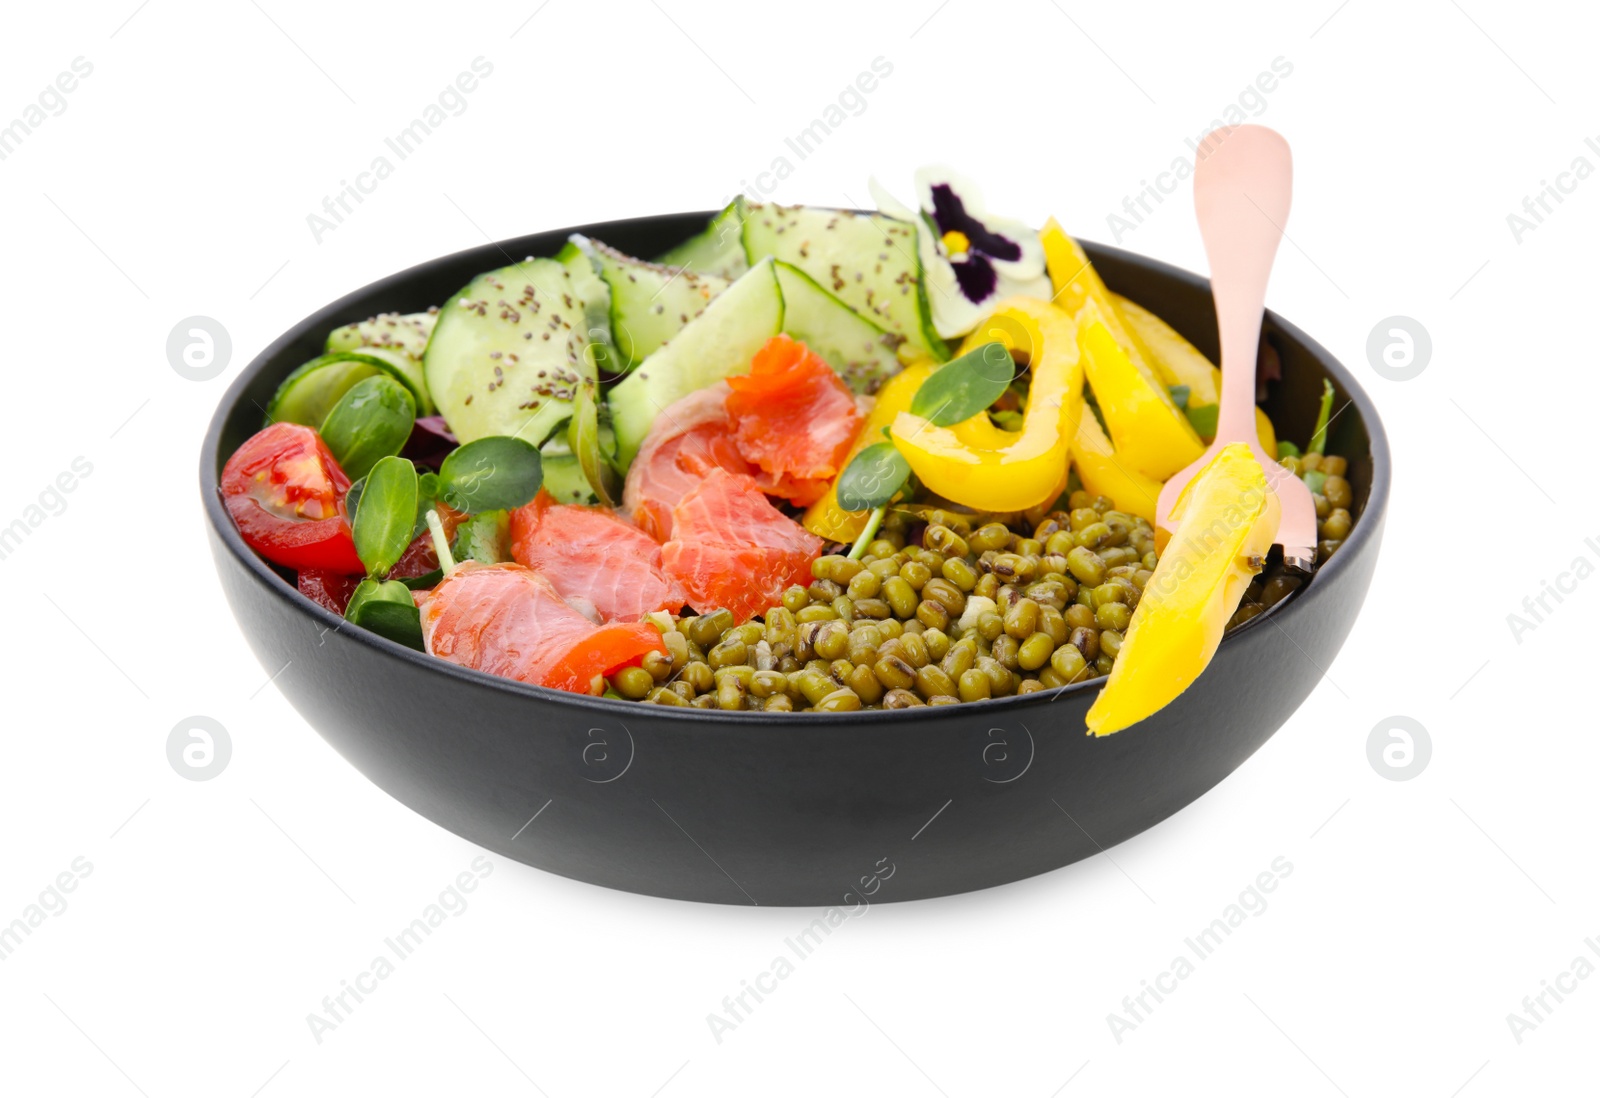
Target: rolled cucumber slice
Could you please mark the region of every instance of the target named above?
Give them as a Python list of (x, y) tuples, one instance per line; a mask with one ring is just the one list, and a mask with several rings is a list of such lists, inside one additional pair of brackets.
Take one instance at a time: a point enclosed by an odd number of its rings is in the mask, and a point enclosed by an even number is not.
[(406, 387), (420, 405), (421, 398), (416, 384), (387, 359), (363, 353), (336, 353), (322, 355), (301, 365), (280, 384), (266, 410), (268, 423), (288, 422), (319, 428), (330, 411), (351, 388), (366, 378), (386, 374)]
[(746, 202), (740, 195), (711, 220), (705, 230), (658, 257), (655, 262), (668, 267), (682, 268), (694, 273), (712, 275), (731, 281), (738, 278), (749, 269), (742, 238)]
[(886, 331), (851, 309), (798, 268), (783, 262), (775, 262), (775, 273), (784, 301), (783, 331), (805, 344), (828, 363), (858, 393), (873, 393), (881, 382), (902, 369), (897, 353), (902, 337)]
[(582, 302), (584, 309), (584, 326), (599, 369), (613, 373), (622, 373), (622, 360), (616, 348), (610, 317), (610, 291), (600, 272), (598, 262), (570, 240), (556, 256), (556, 260), (564, 265), (572, 279), (575, 299)]
[(676, 335), (731, 283), (715, 275), (702, 275), (685, 268), (674, 268), (633, 258), (598, 241), (575, 235), (571, 242), (592, 258), (609, 289), (610, 304), (609, 319), (620, 362), (619, 372), (629, 371)]
[(589, 332), (590, 303), (569, 266), (557, 259), (532, 259), (480, 275), (442, 307), (424, 357), (424, 369), (429, 391), (453, 433), (463, 443), (494, 435), (510, 435), (538, 446), (572, 414), (573, 399), (581, 384), (595, 382), (599, 342)]
[(418, 414), (429, 415), (435, 412), (423, 377), (422, 358), (437, 317), (437, 308), (425, 312), (408, 314), (382, 313), (368, 319), (334, 329), (327, 338), (325, 348), (327, 353), (360, 352), (388, 361), (409, 379), (408, 384), (418, 399)]
[(723, 379), (748, 372), (755, 353), (783, 326), (784, 302), (772, 261), (760, 261), (716, 298), (669, 343), (646, 358), (635, 371), (609, 391), (608, 400), (617, 441), (619, 463), (624, 469), (633, 459), (657, 416), (679, 398)]
[(557, 437), (545, 445), (541, 450), (543, 477), (543, 487), (557, 502), (587, 504), (596, 502), (593, 492), (576, 456), (567, 445), (565, 439)]
[(879, 214), (861, 215), (836, 209), (749, 204), (744, 222), (743, 241), (747, 259), (752, 263), (767, 256), (792, 264), (865, 318), (905, 338), (909, 346), (920, 355), (941, 362), (950, 356), (946, 345), (934, 331), (922, 279), (915, 225)]

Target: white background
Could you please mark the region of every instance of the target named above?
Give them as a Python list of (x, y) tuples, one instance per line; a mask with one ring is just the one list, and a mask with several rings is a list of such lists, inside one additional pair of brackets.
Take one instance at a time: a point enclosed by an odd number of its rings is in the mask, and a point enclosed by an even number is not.
[[(0, 121), (11, 119), (80, 55), (94, 71), (0, 166), (8, 446), (0, 526), (20, 516), (77, 456), (94, 471), (0, 568), (5, 590), (0, 923), (16, 917), (78, 856), (93, 864), (68, 903), (0, 964), (0, 1089), (16, 1094), (810, 1094), (1085, 1095), (1183, 1093), (1468, 1095), (1593, 1092), (1600, 978), (1587, 979), (1518, 1043), (1506, 1019), (1600, 938), (1595, 859), (1594, 617), (1600, 582), (1587, 580), (1519, 639), (1506, 618), (1581, 557), (1600, 561), (1593, 483), (1593, 263), (1600, 180), (1585, 180), (1519, 242), (1505, 219), (1600, 136), (1593, 25), (1575, 5), (1459, 3), (912, 3), (700, 4), (679, 0), (343, 4), (274, 0), (11, 6), (0, 53)], [(1109, 242), (1107, 218), (1281, 56), (1293, 66), (1258, 115), (1295, 146), (1297, 197), (1268, 302), (1349, 362), (1384, 413), (1397, 467), (1385, 552), (1359, 624), (1304, 709), (1232, 777), (1190, 809), (1100, 858), (982, 895), (874, 908), (842, 929), (720, 1044), (705, 1018), (771, 962), (814, 912), (689, 905), (603, 891), (498, 859), (472, 901), (319, 1045), (305, 1021), (480, 853), (387, 798), (333, 753), (268, 684), (225, 607), (205, 545), (195, 463), (205, 425), (229, 380), (277, 333), (327, 301), (401, 267), (494, 238), (613, 217), (714, 206), (746, 184), (879, 55), (894, 73), (773, 195), (785, 201), (862, 202), (869, 171), (908, 198), (917, 164), (945, 160), (981, 178), (994, 208)], [(479, 55), (494, 75), (342, 225), (316, 242), (305, 218)], [(1119, 1044), (1106, 1021), (1280, 855), (1295, 867), (1256, 915)], [(230, 368), (207, 384), (180, 379), (165, 357), (168, 331), (193, 313), (218, 318), (234, 341)], [(207, 783), (176, 775), (164, 748), (174, 723), (200, 713), (231, 733), (232, 763)], [(1397, 313), (1431, 332), (1434, 357), (1416, 380), (1387, 381), (1368, 365), (1368, 332)], [(1368, 735), (1397, 713), (1423, 723), (1434, 753), (1418, 778), (1389, 781), (1368, 762)], [(1186, 193), (1123, 238), (1123, 246), (1204, 270)]]

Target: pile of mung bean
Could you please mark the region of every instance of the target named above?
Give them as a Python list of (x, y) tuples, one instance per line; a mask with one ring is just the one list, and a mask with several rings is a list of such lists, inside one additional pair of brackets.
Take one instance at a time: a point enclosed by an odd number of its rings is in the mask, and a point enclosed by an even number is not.
[[(1066, 509), (1039, 515), (976, 515), (926, 508), (892, 511), (860, 560), (836, 552), (816, 559), (809, 586), (793, 586), (758, 620), (737, 623), (727, 609), (680, 617), (661, 612), (648, 617), (663, 633), (667, 650), (610, 676), (610, 691), (624, 698), (666, 705), (746, 711), (827, 712), (953, 704), (1030, 693), (1109, 675), (1134, 609), (1159, 559), (1150, 522), (1116, 510), (1111, 499), (1073, 491)], [(1352, 494), (1343, 458), (1310, 455), (1283, 459), (1312, 485), (1319, 518), (1319, 558), (1330, 558), (1350, 531)], [(1250, 619), (1297, 589), (1301, 577), (1280, 572), (1256, 578), (1229, 627)]]

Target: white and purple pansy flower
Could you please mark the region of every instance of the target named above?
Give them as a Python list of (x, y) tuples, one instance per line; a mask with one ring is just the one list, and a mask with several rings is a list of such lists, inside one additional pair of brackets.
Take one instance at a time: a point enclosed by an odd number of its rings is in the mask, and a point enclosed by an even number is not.
[(1019, 295), (1050, 299), (1051, 286), (1038, 233), (1021, 222), (988, 214), (977, 185), (945, 167), (920, 168), (915, 175), (920, 212), (905, 207), (874, 180), (868, 180), (872, 195), (882, 213), (917, 224), (918, 245), (933, 323), (940, 337), (951, 340), (972, 331), (998, 300)]

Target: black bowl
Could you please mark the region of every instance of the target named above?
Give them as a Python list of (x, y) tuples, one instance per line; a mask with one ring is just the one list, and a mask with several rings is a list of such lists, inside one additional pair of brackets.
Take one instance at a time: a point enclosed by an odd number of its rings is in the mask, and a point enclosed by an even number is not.
[[(567, 877), (638, 893), (722, 904), (834, 905), (919, 899), (1004, 884), (1061, 867), (1121, 842), (1179, 811), (1229, 775), (1295, 712), (1338, 652), (1363, 601), (1378, 556), (1389, 489), (1389, 450), (1374, 407), (1348, 371), (1296, 327), (1269, 313), (1264, 328), (1282, 361), (1283, 380), (1274, 385), (1265, 406), (1287, 438), (1309, 437), (1323, 377), (1352, 405), (1335, 420), (1328, 449), (1348, 456), (1360, 517), (1347, 543), (1302, 592), (1225, 637), (1211, 665), (1176, 703), (1136, 726), (1103, 740), (1086, 736), (1084, 720), (1099, 683), (970, 705), (824, 715), (731, 713), (650, 706), (562, 693), (462, 669), (356, 629), (307, 599), (243, 543), (218, 499), (218, 475), (227, 456), (262, 424), (262, 409), (283, 377), (320, 351), (329, 329), (385, 310), (417, 311), (448, 299), (475, 275), (527, 255), (552, 255), (575, 230), (639, 255), (654, 255), (703, 227), (710, 211), (609, 222), (537, 234), (438, 258), (363, 288), (303, 319), (257, 357), (228, 390), (203, 442), (200, 481), (218, 573), (241, 628), (278, 688), (334, 748), (388, 794), (438, 824), (500, 855)], [(1109, 287), (1152, 308), (1215, 360), (1215, 321), (1208, 283), (1195, 275), (1109, 247), (1087, 246)]]

